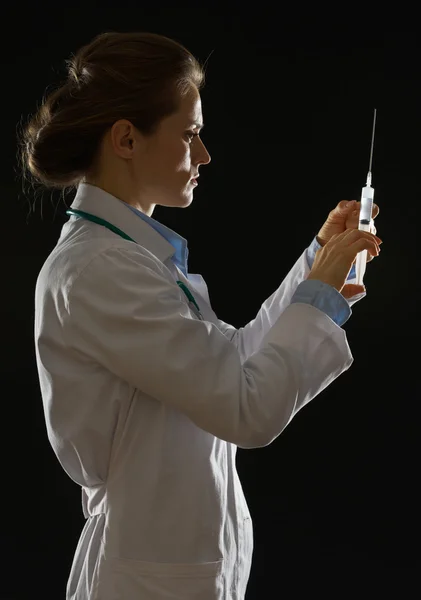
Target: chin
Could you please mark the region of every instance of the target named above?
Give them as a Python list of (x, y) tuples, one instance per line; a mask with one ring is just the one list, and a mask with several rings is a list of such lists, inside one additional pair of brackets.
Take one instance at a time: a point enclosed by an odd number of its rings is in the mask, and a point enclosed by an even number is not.
[(191, 198), (185, 198), (183, 203), (180, 205), (182, 208), (187, 207), (191, 205), (193, 201), (193, 196), (189, 197)]
[(187, 207), (192, 203), (193, 199), (193, 195), (192, 191), (187, 193), (181, 194), (178, 198), (178, 200), (175, 205), (181, 208), (183, 208)]
[(191, 205), (193, 198), (193, 190), (183, 190), (177, 194), (171, 193), (173, 194), (167, 194), (165, 201), (161, 199), (157, 204), (168, 207), (174, 207), (185, 208)]

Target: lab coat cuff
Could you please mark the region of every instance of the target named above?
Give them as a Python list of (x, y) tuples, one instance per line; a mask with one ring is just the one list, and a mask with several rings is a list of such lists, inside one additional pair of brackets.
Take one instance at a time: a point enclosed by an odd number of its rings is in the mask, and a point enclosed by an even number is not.
[(322, 311), (328, 316), (340, 327), (348, 320), (352, 313), (351, 309), (346, 299), (333, 287), (319, 280), (305, 280), (299, 284), (291, 300), (291, 303), (304, 303), (309, 304)]

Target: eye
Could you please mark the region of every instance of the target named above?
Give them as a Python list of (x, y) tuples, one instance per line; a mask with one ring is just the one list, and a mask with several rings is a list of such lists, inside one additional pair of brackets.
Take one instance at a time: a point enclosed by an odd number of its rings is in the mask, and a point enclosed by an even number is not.
[(199, 133), (192, 131), (187, 131), (185, 134), (187, 137), (190, 143), (191, 143), (194, 138), (199, 136)]

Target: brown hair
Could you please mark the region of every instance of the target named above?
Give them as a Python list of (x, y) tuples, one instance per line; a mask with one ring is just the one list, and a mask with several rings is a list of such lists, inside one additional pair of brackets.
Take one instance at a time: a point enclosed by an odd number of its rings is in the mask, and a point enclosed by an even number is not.
[(129, 33), (107, 32), (99, 35), (81, 49), (67, 61), (68, 79), (44, 99), (40, 108), (18, 132), (19, 160), (24, 179), (34, 178), (33, 183), (41, 183), (44, 187), (62, 189), (75, 187), (95, 165), (98, 151), (104, 134), (119, 119), (127, 119), (146, 136), (155, 131), (160, 121), (177, 110), (180, 96), (187, 92), (192, 83), (200, 90), (204, 82), (204, 69), (187, 49), (175, 41), (160, 35), (149, 33)]

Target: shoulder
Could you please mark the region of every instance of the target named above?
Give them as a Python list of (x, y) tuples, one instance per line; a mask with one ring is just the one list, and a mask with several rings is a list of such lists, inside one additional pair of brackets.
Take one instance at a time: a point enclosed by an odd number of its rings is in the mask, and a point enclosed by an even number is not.
[(126, 240), (116, 239), (105, 242), (98, 240), (91, 240), (78, 243), (57, 245), (45, 261), (38, 276), (36, 286), (36, 293), (37, 297), (45, 294), (62, 297), (66, 304), (72, 294), (76, 294), (84, 289), (100, 294), (109, 292), (113, 289), (122, 290), (128, 286), (145, 284), (153, 276), (171, 282), (172, 278), (169, 270), (155, 255), (142, 246)]

